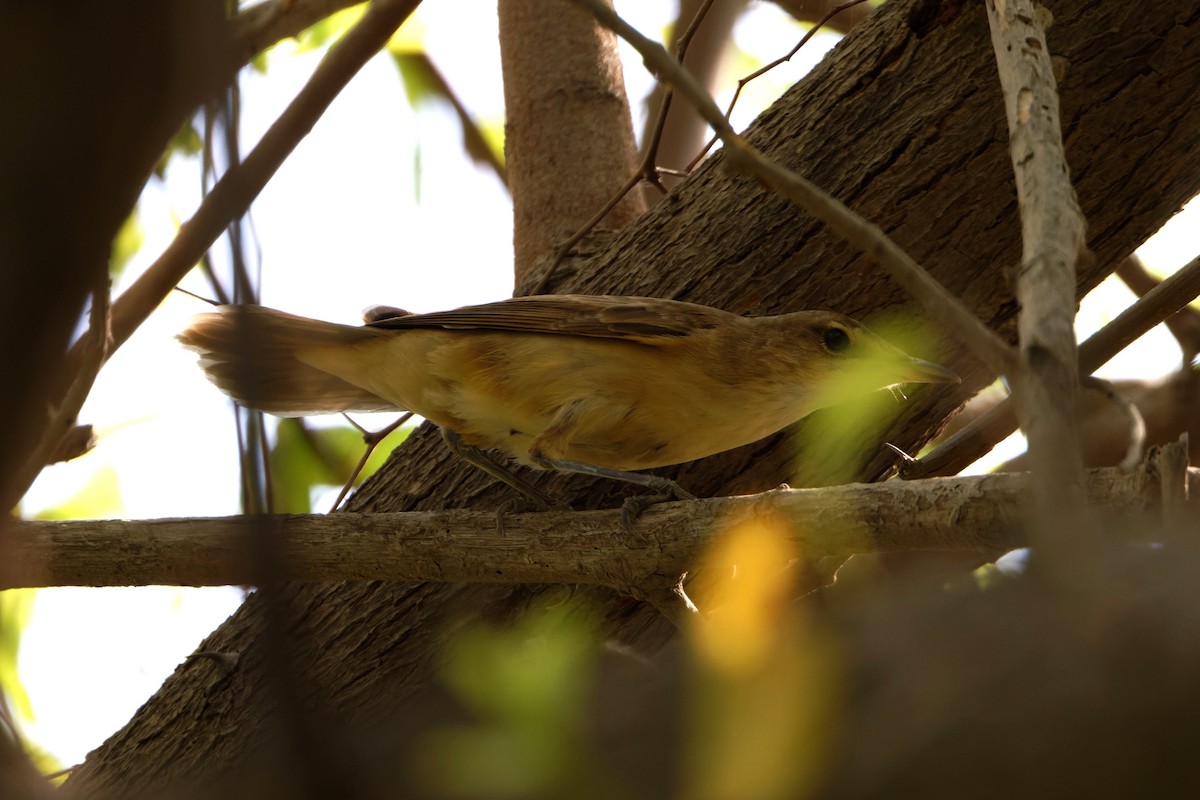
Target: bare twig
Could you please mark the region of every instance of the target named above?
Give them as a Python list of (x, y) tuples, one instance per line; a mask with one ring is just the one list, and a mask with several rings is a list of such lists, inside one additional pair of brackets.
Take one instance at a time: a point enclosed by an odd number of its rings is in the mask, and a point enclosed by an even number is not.
[[(725, 119), (729, 119), (742, 91), (747, 84), (779, 66), (791, 60), (810, 39), (840, 13), (866, 0), (849, 0), (831, 8), (809, 29), (792, 50), (783, 56), (738, 80), (734, 94), (729, 103), (724, 114)], [(699, 164), (715, 144), (719, 137), (719, 133), (714, 135), (688, 165), (684, 170), (690, 172)]]
[(413, 412), (406, 412), (393, 422), (378, 432), (369, 432), (347, 415), (342, 415), (361, 433), (365, 446), (364, 451), (338, 495), (329, 512), (335, 512), (347, 495), (364, 468), (371, 455), (379, 444), (413, 416)]
[(1122, 468), (1131, 469), (1141, 461), (1146, 441), (1146, 425), (1140, 410), (1132, 400), (1117, 389), (1111, 382), (1090, 375), (1082, 379), (1082, 385), (1089, 390), (1100, 392), (1110, 402), (1117, 406), (1125, 417), (1128, 427), (1128, 441), (1125, 455), (1120, 464)]
[[(1200, 313), (1186, 305), (1163, 321), (1178, 343), (1182, 351), (1184, 365), (1190, 364), (1200, 352)], [(1162, 282), (1148, 272), (1137, 256), (1129, 256), (1118, 265), (1115, 273), (1125, 285), (1140, 298), (1148, 294)]]
[[(109, 307), (105, 288), (104, 317), (101, 325), (94, 315), (89, 327), (66, 356), (76, 376), (58, 403), (54, 428), (59, 432), (49, 432), (35, 455), (4, 491), (4, 508), (13, 506), (38, 472), (28, 473), (38, 458), (43, 462), (53, 452), (66, 429), (58, 425), (74, 407), (69, 425), (91, 388), (100, 367), (148, 317), (175, 285), (190, 271), (225, 228), (240, 215), (353, 76), (376, 53), (419, 4), (419, 0), (377, 0), (353, 29), (331, 48), (306, 85), (242, 163), (227, 172), (159, 258)], [(98, 351), (93, 343), (102, 337), (105, 344)]]
[[(122, 520), (52, 522), (7, 520), (1, 525), (6, 557), (0, 564), (0, 588), (63, 585), (218, 585), (254, 583), (263, 577), (251, 554), (263, 519), (272, 521), (271, 542), (284, 578), (319, 581), (356, 580), (583, 584), (608, 586), (636, 594), (672, 586), (701, 560), (713, 541), (730, 527), (768, 513), (784, 518), (796, 549), (810, 559), (873, 552), (930, 551), (981, 551), (994, 554), (1022, 545), (1030, 478), (1025, 472), (968, 477), (774, 491), (758, 495), (663, 504), (647, 511), (637, 523), (638, 537), (628, 536), (618, 510), (509, 514), (500, 533), (493, 512), (461, 510), (373, 514), (294, 515), (130, 521)], [(1088, 471), (1086, 484), (1091, 500), (1109, 522), (1161, 509), (1161, 477), (1151, 461), (1134, 472), (1113, 468)]]
[[(1200, 294), (1200, 256), (1166, 279), (1079, 346), (1079, 372), (1086, 375), (1093, 372), (1138, 338), (1185, 307)], [(955, 474), (988, 452), (993, 446), (1016, 430), (1017, 424), (1011, 400), (1005, 400), (978, 417), (924, 457), (901, 467), (901, 476), (908, 479)]]
[(723, 141), (725, 156), (732, 165), (752, 174), (825, 223), (839, 235), (874, 259), (925, 308), (928, 314), (966, 341), (975, 354), (996, 373), (1009, 374), (1016, 363), (1013, 351), (878, 228), (802, 177), (768, 159), (736, 133), (708, 94), (661, 46), (644, 36), (598, 0), (572, 0), (575, 4), (585, 8), (602, 24), (610, 28), (632, 45), (644, 59), (647, 66), (661, 78), (670, 81), (681, 94), (691, 102)]

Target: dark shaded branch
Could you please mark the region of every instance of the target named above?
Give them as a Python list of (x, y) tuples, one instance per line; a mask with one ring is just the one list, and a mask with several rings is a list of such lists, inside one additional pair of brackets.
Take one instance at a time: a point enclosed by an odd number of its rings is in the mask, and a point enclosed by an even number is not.
[[(1200, 257), (1197, 257), (1149, 291), (1138, 301), (1121, 312), (1115, 319), (1080, 345), (1078, 351), (1080, 373), (1086, 375), (1093, 372), (1156, 325), (1173, 316), (1200, 295)], [(1017, 429), (1017, 422), (1011, 399), (1006, 399), (981, 415), (926, 456), (903, 467), (901, 473), (904, 478), (917, 478), (955, 474), (985, 454), (997, 443)]]
[[(270, 516), (278, 564), (289, 579), (308, 581), (363, 580), (601, 585), (642, 596), (677, 585), (679, 576), (696, 568), (711, 543), (726, 530), (748, 522), (777, 524), (809, 559), (865, 553), (924, 551), (983, 551), (995, 554), (1022, 545), (1030, 477), (1023, 472), (970, 477), (773, 491), (758, 495), (666, 504), (647, 511), (634, 538), (622, 527), (619, 511), (552, 512), (506, 515), (498, 525), (496, 513), (462, 510), (427, 512)], [(254, 560), (249, 556), (263, 532), (257, 517), (11, 523), (4, 532), (5, 554), (0, 570), (0, 588), (64, 585), (229, 585), (255, 582)], [(1157, 512), (1163, 480), (1155, 457), (1133, 471), (1114, 467), (1087, 473), (1088, 498), (1110, 519)], [(1167, 479), (1183, 485), (1182, 471)]]

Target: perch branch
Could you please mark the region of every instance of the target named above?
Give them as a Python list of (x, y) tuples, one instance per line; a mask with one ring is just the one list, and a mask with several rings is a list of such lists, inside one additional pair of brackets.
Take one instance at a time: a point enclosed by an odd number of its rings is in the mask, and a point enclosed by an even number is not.
[[(763, 519), (785, 519), (795, 547), (809, 559), (875, 552), (926, 551), (982, 551), (996, 554), (1022, 545), (1030, 477), (1023, 472), (992, 475), (789, 490), (656, 506), (643, 515), (634, 538), (622, 526), (619, 510), (509, 514), (500, 532), (494, 513), (464, 510), (398, 513), (273, 516), (271, 529), (280, 567), (287, 578), (310, 581), (360, 580), (569, 584), (603, 585), (637, 594), (676, 585), (680, 576), (695, 567), (712, 542), (731, 526)], [(253, 584), (260, 580), (250, 554), (262, 529), (255, 516), (217, 518), (80, 521), (7, 521), (0, 539), (0, 588), (79, 585), (208, 585)], [(1085, 473), (1089, 499), (1109, 521), (1145, 514), (1156, 515), (1161, 507), (1164, 480), (1184, 487), (1183, 465), (1165, 476), (1156, 455), (1132, 471), (1109, 467)], [(1200, 471), (1191, 470), (1191, 480), (1200, 480)]]

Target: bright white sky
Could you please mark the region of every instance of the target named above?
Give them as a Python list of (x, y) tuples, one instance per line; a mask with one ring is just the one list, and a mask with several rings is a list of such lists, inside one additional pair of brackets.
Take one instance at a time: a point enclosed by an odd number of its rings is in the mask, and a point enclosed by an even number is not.
[[(337, 101), (257, 200), (251, 213), (262, 266), (264, 303), (301, 314), (356, 324), (363, 308), (382, 303), (424, 312), (502, 298), (511, 294), (511, 211), (505, 190), (492, 175), (463, 159), (457, 123), (443, 113), (410, 111), (392, 61), (377, 57)], [(91, 455), (46, 470), (23, 503), (26, 516), (59, 506), (100, 475), (114, 482), (120, 494), (111, 508), (92, 512), (97, 516), (144, 518), (238, 513), (236, 444), (229, 405), (172, 338), (204, 304), (177, 294), (121, 349), (101, 375), (81, 418), (96, 425), (102, 441)], [(77, 763), (123, 723), (188, 653), (242, 601), (238, 589), (42, 589), (22, 642), (20, 669), (36, 713), (26, 732), (67, 765)], [(445, 0), (420, 7), (427, 49), (478, 119), (500, 120), (503, 112), (496, 25), (491, 8), (466, 0)], [(139, 205), (147, 240), (123, 278), (125, 285), (160, 253), (199, 200), (198, 164), (174, 165), (165, 184), (150, 186)], [(243, 84), (243, 151), (251, 146), (308, 78), (318, 54), (273, 59), (267, 76), (248, 74)], [(739, 47), (765, 60), (790, 50), (803, 32), (773, 6), (760, 3), (736, 32)], [(818, 59), (835, 38), (819, 35), (792, 64), (750, 87), (734, 121), (739, 128)], [(1177, 365), (1178, 347), (1161, 329), (1105, 368), (1106, 376), (1162, 375)], [(1172, 225), (1182, 234), (1142, 251), (1151, 267), (1168, 273), (1192, 256), (1178, 242), (1200, 224), (1200, 202)], [(1089, 332), (1116, 314), (1131, 296), (1112, 281), (1080, 310), (1080, 328)], [(674, 3), (629, 2), (616, 4), (644, 32), (662, 31)], [(626, 79), (637, 114), (650, 85), (638, 59), (625, 52)], [(418, 200), (411, 176), (418, 146), (424, 175)], [(205, 281), (192, 275), (183, 286), (207, 296)]]

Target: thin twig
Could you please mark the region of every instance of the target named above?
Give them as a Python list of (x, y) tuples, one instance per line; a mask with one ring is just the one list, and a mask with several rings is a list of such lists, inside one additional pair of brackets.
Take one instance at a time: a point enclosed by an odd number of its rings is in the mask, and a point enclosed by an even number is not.
[[(793, 58), (806, 43), (831, 20), (843, 11), (860, 4), (866, 0), (849, 0), (831, 8), (812, 26), (792, 49), (785, 55), (738, 80), (735, 91), (724, 114), (725, 119), (729, 119), (742, 91), (747, 84)], [(685, 172), (691, 172), (703, 159), (715, 144), (720, 135), (715, 134), (685, 168)]]
[(336, 97), (367, 61), (384, 46), (390, 37), (419, 4), (419, 0), (376, 0), (358, 24), (330, 49), (307, 83), (240, 165), (224, 174), (190, 220), (182, 225), (176, 237), (159, 258), (113, 303), (112, 318), (114, 348), (120, 346), (159, 304), (166, 295), (191, 269), (232, 220), (241, 215), (292, 151), (308, 133)]
[(1146, 428), (1145, 421), (1137, 405), (1127, 396), (1121, 392), (1109, 381), (1092, 376), (1087, 376), (1081, 379), (1081, 384), (1084, 388), (1101, 393), (1110, 402), (1118, 407), (1126, 419), (1128, 430), (1128, 441), (1125, 455), (1120, 464), (1123, 469), (1132, 469), (1141, 461), (1146, 441)]
[[(1089, 375), (1158, 324), (1177, 313), (1200, 295), (1200, 255), (1166, 279), (1079, 346), (1079, 373)], [(975, 419), (921, 459), (901, 465), (900, 474), (905, 480), (956, 474), (992, 449), (999, 442), (1016, 430), (1017, 422), (1011, 399), (1006, 399)]]
[[(227, 172), (204, 200), (194, 216), (184, 224), (162, 255), (108, 309), (107, 302), (103, 328), (98, 328), (95, 319), (66, 356), (77, 377), (58, 402), (59, 415), (85, 399), (95, 379), (90, 358), (94, 358), (91, 342), (103, 335), (105, 343), (95, 373), (160, 304), (163, 299), (197, 262), (231, 221), (237, 219), (350, 80), (418, 6), (420, 0), (376, 0), (353, 29), (333, 46), (314, 72), (309, 81), (242, 163)], [(31, 459), (0, 499), (10, 509), (36, 476), (26, 474), (34, 465)], [(47, 443), (51, 453), (57, 441)]]
[(648, 68), (673, 85), (714, 129), (723, 142), (725, 156), (731, 164), (752, 174), (825, 223), (838, 234), (873, 258), (937, 320), (964, 340), (976, 355), (995, 372), (1007, 375), (1016, 364), (1013, 350), (997, 336), (879, 229), (804, 178), (768, 159), (736, 133), (704, 89), (660, 45), (644, 36), (598, 0), (571, 0), (586, 9), (601, 23), (629, 42), (642, 56)]
[[(1200, 351), (1200, 313), (1188, 306), (1184, 306), (1176, 313), (1166, 318), (1164, 323), (1181, 348), (1183, 365), (1189, 365)], [(1163, 282), (1148, 272), (1140, 260), (1134, 255), (1126, 258), (1118, 265), (1115, 273), (1122, 282), (1141, 299)]]
[(361, 434), (366, 447), (358, 462), (339, 493), (332, 506), (329, 513), (335, 513), (347, 495), (365, 466), (369, 458), (379, 444), (413, 416), (413, 412), (406, 412), (395, 421), (376, 433), (368, 431), (347, 415), (343, 415)]

